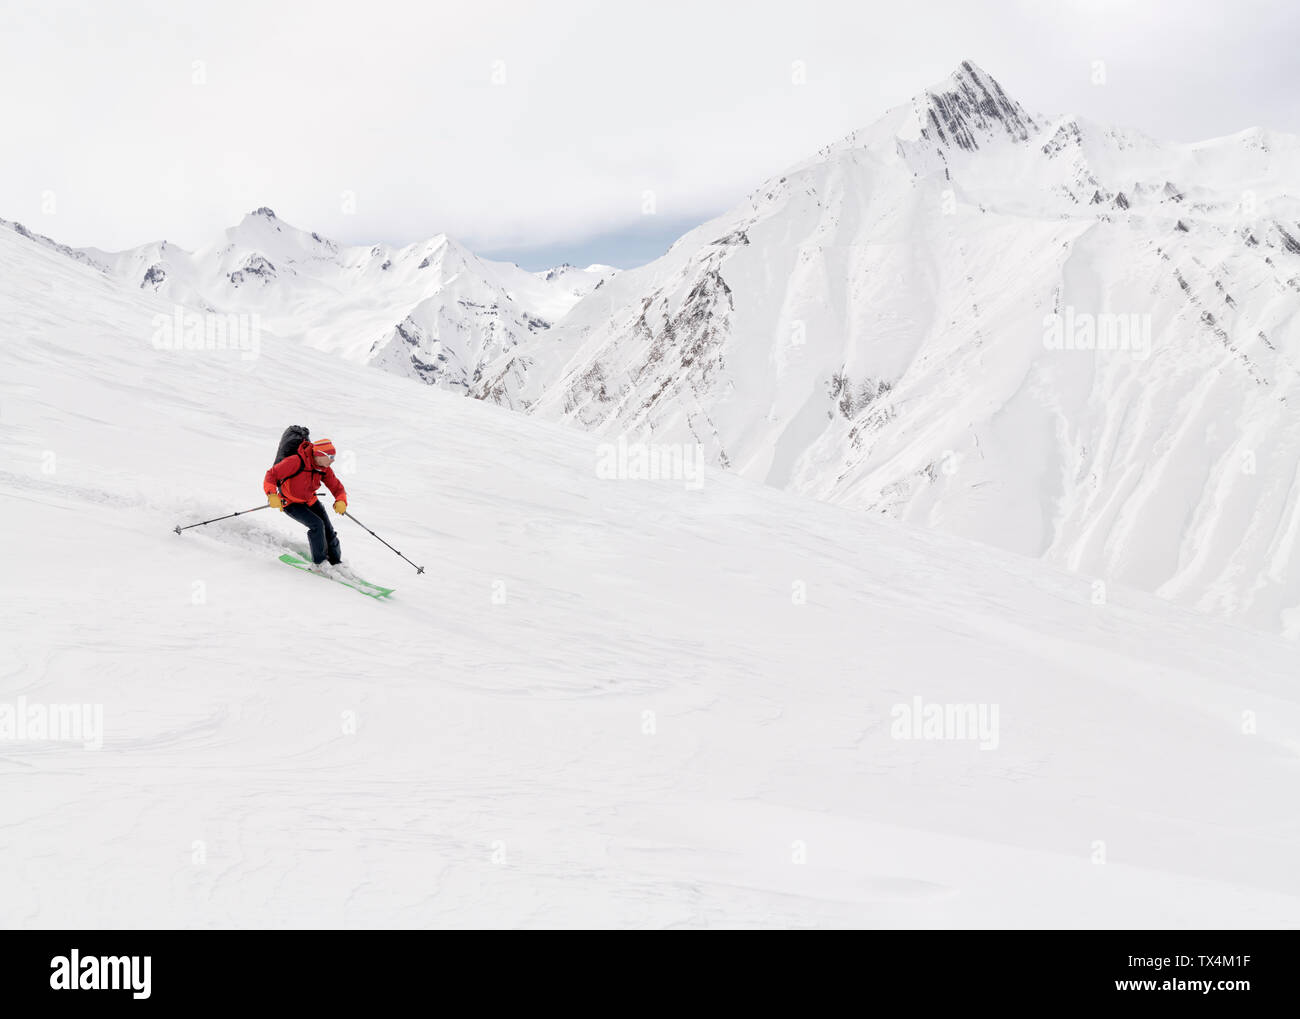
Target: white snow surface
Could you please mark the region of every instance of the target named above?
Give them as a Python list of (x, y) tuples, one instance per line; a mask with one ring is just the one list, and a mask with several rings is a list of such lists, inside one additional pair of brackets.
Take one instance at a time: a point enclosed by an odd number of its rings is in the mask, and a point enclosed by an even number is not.
[[(8, 927), (1293, 927), (1300, 923), (1300, 707), (1293, 645), (983, 544), (886, 521), (711, 469), (702, 484), (599, 478), (595, 440), (584, 433), (333, 358), (304, 364), (295, 341), (270, 339), (258, 352), (155, 349), (152, 320), (172, 304), (8, 230), (0, 231), (0, 707), (94, 705), (103, 712), (102, 746), (0, 737), (0, 923)], [(292, 422), (334, 439), (352, 511), (428, 572), (415, 572), (349, 520), (338, 520), (347, 564), (397, 593), (384, 603), (277, 563), (280, 551), (306, 552), (303, 530), (271, 509), (175, 535), (172, 526), (263, 504), (260, 484), (281, 429)], [(995, 746), (964, 739), (895, 739), (894, 708), (914, 703), (997, 707)]]

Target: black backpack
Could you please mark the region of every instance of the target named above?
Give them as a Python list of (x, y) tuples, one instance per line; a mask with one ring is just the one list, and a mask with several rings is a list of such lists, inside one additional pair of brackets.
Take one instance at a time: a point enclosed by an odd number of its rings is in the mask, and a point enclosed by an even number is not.
[(291, 425), (283, 433), (278, 446), (276, 456), (273, 465), (278, 463), (297, 452), (298, 448), (303, 441), (309, 440), (310, 436), (309, 430), (306, 426)]
[[(291, 425), (287, 428), (281, 438), (277, 451), (276, 458), (273, 465), (297, 453), (299, 447), (303, 441), (309, 440), (309, 429), (304, 426)], [(277, 487), (282, 487), (288, 480), (310, 469), (314, 474), (323, 474), (312, 465), (304, 461), (302, 457), (299, 457), (299, 465), (296, 470), (281, 481)]]

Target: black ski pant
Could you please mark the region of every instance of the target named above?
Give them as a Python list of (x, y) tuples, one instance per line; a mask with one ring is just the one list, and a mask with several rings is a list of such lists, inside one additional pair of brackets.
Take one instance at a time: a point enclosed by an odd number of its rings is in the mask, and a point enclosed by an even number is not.
[(285, 513), (308, 528), (308, 537), (313, 563), (319, 564), (327, 560), (334, 565), (341, 561), (341, 549), (338, 537), (329, 519), (324, 505), (318, 500), (315, 504), (293, 503), (286, 505)]

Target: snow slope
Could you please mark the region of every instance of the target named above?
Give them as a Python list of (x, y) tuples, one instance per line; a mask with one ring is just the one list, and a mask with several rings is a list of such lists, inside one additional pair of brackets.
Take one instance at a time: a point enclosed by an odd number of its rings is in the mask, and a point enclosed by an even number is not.
[(509, 350), (525, 336), (549, 329), (577, 300), (615, 270), (599, 265), (584, 271), (565, 266), (540, 274), (529, 273), (513, 264), (478, 258), (446, 235), (398, 248), (383, 244), (349, 247), (286, 223), (266, 207), (248, 214), (213, 244), (192, 253), (164, 241), (117, 253), (87, 249), (74, 255), (100, 265), (128, 285), (153, 292), (186, 306), (257, 317), (260, 329), (304, 342), (308, 347), (379, 367), (392, 373), (462, 392), (477, 378), (483, 362)]
[(762, 186), (734, 210), (686, 235), (657, 261), (614, 278), (575, 306), (560, 326), (517, 346), (486, 368), (474, 395), (541, 417), (573, 423), (601, 436), (701, 445), (710, 462), (767, 484), (991, 544), (1277, 632), (1300, 635), (1300, 423), (1300, 139), (1259, 129), (1197, 144), (1166, 143), (1078, 117), (1031, 114), (980, 68), (966, 62), (947, 80)]
[[(1025, 926), (1292, 927), (1300, 922), (1300, 826), (1291, 807), (1300, 792), (1300, 707), (1292, 647), (1115, 586), (1103, 591), (1048, 565), (708, 471), (703, 485), (599, 478), (597, 447), (583, 434), (338, 360), (303, 369), (296, 343), (267, 341), (259, 351), (155, 349), (153, 317), (172, 305), (7, 231), (0, 231), (0, 619), (0, 710), (90, 704), (102, 711), (102, 745), (0, 737), (0, 924), (12, 927), (610, 926), (651, 927)], [(279, 550), (305, 551), (302, 531), (271, 509), (176, 536), (173, 525), (262, 504), (261, 477), (281, 428), (299, 421), (340, 445), (339, 467), (359, 517), (428, 571), (421, 577), (348, 520), (340, 521), (345, 557), (360, 574), (398, 589), (384, 604), (280, 565)], [(996, 706), (991, 740), (894, 738), (895, 705)]]

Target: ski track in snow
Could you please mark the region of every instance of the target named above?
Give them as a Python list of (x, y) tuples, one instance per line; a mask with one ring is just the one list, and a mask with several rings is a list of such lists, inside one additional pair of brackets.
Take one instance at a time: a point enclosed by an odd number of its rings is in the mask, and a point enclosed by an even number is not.
[[(1300, 921), (1298, 790), (1300, 729), (1293, 646), (1114, 586), (1099, 605), (1086, 579), (963, 540), (876, 521), (714, 471), (698, 492), (678, 483), (599, 480), (593, 437), (344, 363), (306, 366), (295, 344), (270, 344), (250, 363), (229, 352), (155, 351), (149, 341), (156, 297), (122, 291), (71, 260), (0, 231), (0, 524), (8, 540), (0, 583), (0, 703), (102, 704), (104, 746), (0, 739), (0, 921), (11, 927), (550, 927), (1293, 926)], [(335, 520), (350, 567), (397, 592), (382, 603), (285, 568), (277, 554), (307, 551), (304, 531), (271, 509), (175, 535), (173, 526), (258, 505), (272, 444), (290, 422), (339, 444), (352, 511), (427, 572), (421, 576), (346, 518)], [(914, 699), (1000, 706), (999, 744), (891, 738), (892, 708)]]

